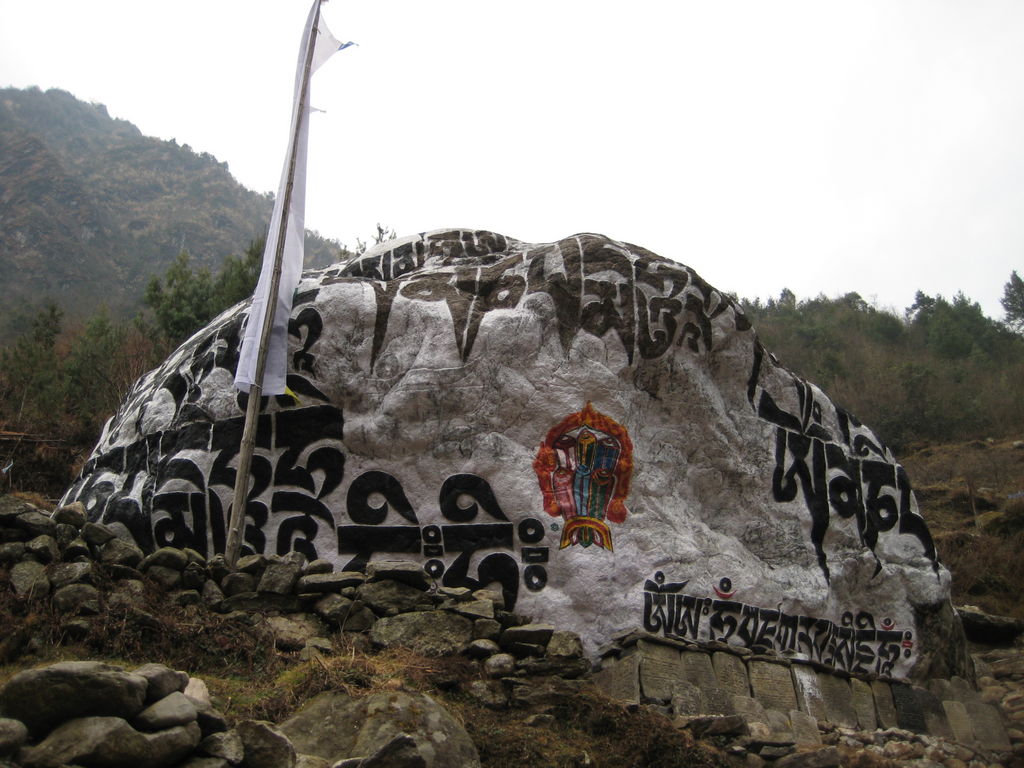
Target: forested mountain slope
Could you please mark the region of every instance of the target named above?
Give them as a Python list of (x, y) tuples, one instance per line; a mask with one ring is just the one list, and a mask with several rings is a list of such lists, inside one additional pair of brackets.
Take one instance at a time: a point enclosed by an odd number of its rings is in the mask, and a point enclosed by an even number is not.
[[(148, 278), (164, 272), (180, 252), (187, 249), (196, 264), (215, 269), (228, 254), (237, 254), (266, 230), (273, 197), (246, 189), (232, 177), (226, 164), (175, 142), (146, 137), (130, 122), (111, 118), (103, 105), (84, 103), (63, 90), (0, 89), (0, 284), (5, 298), (0, 303), (0, 341), (19, 329), (19, 309), (51, 298), (67, 310), (89, 315), (102, 301), (117, 315), (138, 308)], [(307, 237), (307, 265), (323, 265), (337, 260), (339, 245), (313, 234)]]

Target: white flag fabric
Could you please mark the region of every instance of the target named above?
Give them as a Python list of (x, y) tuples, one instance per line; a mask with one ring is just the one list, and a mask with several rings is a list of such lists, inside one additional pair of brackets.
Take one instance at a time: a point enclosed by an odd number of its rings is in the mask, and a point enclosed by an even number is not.
[[(281, 274), (273, 325), (271, 329), (262, 389), (263, 395), (276, 395), (285, 393), (287, 364), (287, 330), (294, 292), (300, 278), (304, 259), (304, 214), (309, 114), (308, 92), (303, 99), (303, 88), (309, 88), (303, 73), (311, 42), (315, 40), (310, 75), (334, 53), (353, 43), (342, 44), (330, 33), (318, 11), (320, 0), (314, 0), (305, 26), (299, 53), (294, 95), (289, 145), (266, 240), (261, 272), (245, 328), (235, 380), (235, 388), (246, 393), (256, 381), (257, 360), (266, 309), (271, 298), (269, 294), (282, 219), (287, 217)], [(287, 212), (284, 207), (290, 167), (294, 156), (294, 165), (291, 197)], [(315, 36), (313, 30), (314, 19), (319, 19)]]

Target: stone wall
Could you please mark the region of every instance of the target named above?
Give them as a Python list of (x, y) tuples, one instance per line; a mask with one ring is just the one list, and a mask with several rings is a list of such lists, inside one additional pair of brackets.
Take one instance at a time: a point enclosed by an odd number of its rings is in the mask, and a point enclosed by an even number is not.
[(774, 655), (756, 655), (746, 649), (721, 643), (692, 644), (676, 642), (638, 630), (620, 634), (602, 652), (604, 662), (593, 678), (601, 690), (622, 701), (654, 705), (670, 715), (686, 718), (741, 716), (758, 738), (767, 742), (822, 743), (818, 728), (828, 724), (860, 732), (893, 729), (923, 734), (995, 752), (1009, 752), (1012, 748), (1001, 710), (984, 700), (976, 687), (963, 678), (933, 679), (924, 687), (877, 676), (855, 677), (837, 673), (832, 669)]

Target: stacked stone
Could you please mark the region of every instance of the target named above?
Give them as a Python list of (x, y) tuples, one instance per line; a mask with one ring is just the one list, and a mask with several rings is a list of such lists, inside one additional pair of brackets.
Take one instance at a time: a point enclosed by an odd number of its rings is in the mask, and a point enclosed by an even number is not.
[[(331, 563), (322, 559), (307, 563), (301, 553), (242, 556), (232, 571), (219, 554), (208, 560), (195, 550), (163, 547), (147, 555), (135, 544), (124, 525), (89, 523), (80, 502), (59, 508), (51, 516), (14, 497), (0, 497), (0, 563), (10, 566), (9, 577), (14, 593), (25, 600), (48, 600), (59, 613), (72, 616), (64, 625), (71, 635), (85, 636), (103, 605), (131, 604), (150, 584), (157, 584), (178, 605), (202, 605), (224, 614), (244, 613), (270, 630), (280, 651), (300, 653), (304, 659), (333, 650), (332, 634), (343, 633), (368, 647), (406, 646), (432, 656), (463, 652), (480, 661), (488, 680), (476, 691), (492, 706), (506, 706), (525, 685), (523, 678), (542, 676), (578, 678), (591, 669), (579, 636), (507, 611), (501, 592), (439, 586), (416, 562), (371, 562), (364, 572), (335, 572)], [(101, 593), (99, 584), (111, 587)]]
[[(158, 664), (146, 664), (132, 671), (100, 662), (65, 662), (19, 673), (0, 689), (0, 765), (6, 758), (25, 768), (60, 768), (75, 763), (103, 768), (328, 768), (337, 763), (315, 755), (299, 753), (283, 730), (268, 722), (245, 720), (229, 729), (223, 717), (213, 708), (204, 682)], [(402, 733), (401, 738), (385, 739), (372, 755), (342, 761), (349, 768), (367, 765), (385, 768), (414, 765), (418, 753), (414, 737)], [(470, 757), (463, 765), (473, 766), (476, 752), (466, 734), (433, 702), (432, 721), (448, 727), (443, 736)], [(405, 695), (412, 703), (397, 714), (409, 720), (407, 709), (423, 711), (426, 697)], [(345, 732), (368, 728), (365, 712), (358, 728), (341, 728)], [(317, 741), (310, 736), (305, 739), (316, 749)], [(351, 716), (345, 723), (355, 724)]]
[(17, 763), (32, 768), (51, 768), (79, 762), (101, 768), (130, 765), (140, 768), (157, 768), (178, 764), (204, 742), (227, 728), (224, 719), (201, 693), (206, 687), (186, 674), (158, 664), (148, 664), (131, 671), (98, 662), (65, 662), (18, 673), (0, 689), (0, 732), (7, 735), (0, 740), (0, 753), (14, 756)]
[(634, 630), (617, 635), (602, 651), (602, 669), (593, 677), (599, 688), (619, 700), (652, 706), (675, 718), (677, 725), (705, 738), (713, 736), (728, 740), (731, 753), (739, 760), (761, 760), (800, 759), (799, 765), (838, 765), (839, 752), (830, 747), (876, 751), (889, 758), (898, 753), (908, 759), (926, 758), (949, 767), (1002, 765), (1017, 748), (1011, 744), (999, 710), (987, 703), (973, 686), (961, 678), (929, 681), (927, 688), (879, 678), (862, 679), (774, 655), (762, 655), (720, 642), (691, 643)]

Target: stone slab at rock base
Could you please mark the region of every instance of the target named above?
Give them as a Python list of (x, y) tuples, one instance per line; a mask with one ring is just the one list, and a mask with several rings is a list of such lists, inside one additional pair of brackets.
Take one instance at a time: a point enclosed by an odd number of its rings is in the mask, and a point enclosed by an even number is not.
[[(929, 748), (948, 750), (942, 761), (958, 750), (985, 760), (1006, 760), (1014, 746), (998, 709), (982, 701), (980, 695), (963, 679), (931, 681), (931, 690), (883, 680), (846, 679), (799, 664), (788, 665), (721, 650), (711, 654), (683, 650), (677, 667), (673, 661), (678, 650), (651, 642), (636, 642), (631, 646), (605, 658), (592, 680), (604, 694), (625, 702), (659, 702), (644, 693), (645, 668), (653, 661), (660, 673), (655, 677), (657, 690), (672, 690), (671, 711), (679, 725), (699, 736), (727, 732), (739, 738), (730, 724), (737, 716), (743, 724), (743, 744), (733, 744), (740, 757), (754, 753), (778, 765), (784, 755), (797, 765), (820, 758), (789, 755), (797, 746), (813, 747), (829, 737), (851, 749), (866, 749), (877, 742), (886, 745), (887, 757)], [(720, 684), (722, 680), (750, 680), (754, 696), (728, 693)], [(723, 695), (729, 698), (726, 706), (713, 703)], [(1020, 711), (1024, 714), (1024, 694), (1020, 694)], [(1024, 754), (1024, 732), (1018, 746)], [(797, 706), (781, 708), (791, 700)], [(668, 670), (676, 670), (674, 681)]]
[(767, 708), (779, 710), (785, 712), (798, 708), (790, 666), (762, 661), (752, 660), (748, 662), (750, 682), (754, 697)]

